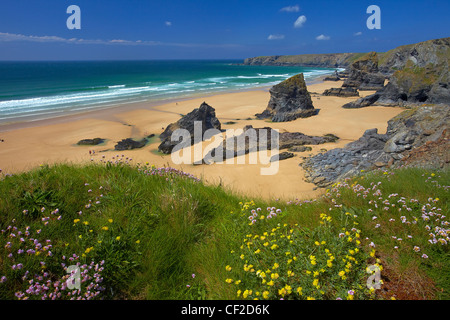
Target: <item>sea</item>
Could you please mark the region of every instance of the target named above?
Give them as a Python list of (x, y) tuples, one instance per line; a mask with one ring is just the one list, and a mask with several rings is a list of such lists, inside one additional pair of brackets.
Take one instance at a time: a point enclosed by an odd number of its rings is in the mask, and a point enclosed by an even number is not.
[(241, 60), (171, 60), (159, 61), (112, 61), (0, 62), (0, 124), (39, 120), (113, 107), (129, 103), (141, 102), (156, 103), (176, 99), (183, 99), (220, 93), (248, 90), (272, 86), (298, 73), (303, 73), (308, 84), (325, 75), (333, 73), (335, 69), (269, 66), (251, 66), (243, 65)]

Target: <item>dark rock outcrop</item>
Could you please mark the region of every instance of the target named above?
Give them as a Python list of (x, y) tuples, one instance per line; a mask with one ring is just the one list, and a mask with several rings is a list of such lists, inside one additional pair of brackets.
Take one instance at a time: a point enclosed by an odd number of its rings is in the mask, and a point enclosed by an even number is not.
[(279, 147), (278, 141), (279, 141), (279, 132), (268, 127), (260, 128), (254, 128), (250, 125), (243, 127), (243, 134), (229, 138), (225, 137), (223, 140), (221, 145), (209, 151), (207, 155), (203, 159), (202, 163), (209, 164), (215, 162), (219, 162), (239, 156), (248, 154), (248, 153), (275, 149)]
[(292, 158), (295, 156), (293, 153), (289, 152), (282, 152), (281, 154), (275, 155), (271, 157), (270, 162), (274, 162), (283, 160), (287, 159)]
[[(293, 148), (294, 147), (302, 147), (306, 145), (316, 145), (334, 142), (339, 138), (330, 134), (319, 137), (320, 136), (311, 136), (296, 132), (283, 132), (281, 133), (269, 127), (259, 128), (254, 128), (249, 124), (248, 126), (244, 127), (242, 134), (229, 138), (225, 138), (220, 146), (211, 150), (205, 157), (203, 163), (211, 164), (211, 158), (215, 161), (221, 161), (243, 155), (253, 152), (276, 149), (280, 150)], [(311, 150), (311, 148), (304, 147), (304, 151)]]
[(115, 144), (115, 150), (120, 151), (136, 149), (141, 148), (145, 146), (147, 142), (147, 139), (145, 138), (141, 140), (137, 141), (133, 139), (129, 138), (125, 139), (122, 139), (124, 140), (118, 142), (116, 146)]
[(333, 75), (327, 76), (324, 78), (323, 77), (323, 81), (340, 81), (341, 79), (336, 69), (335, 72)]
[(283, 122), (292, 121), (301, 118), (311, 117), (317, 114), (318, 110), (314, 108), (310, 95), (307, 89), (303, 74), (298, 74), (272, 87), (270, 90), (271, 97), (268, 106), (264, 112), (255, 116), (259, 119), (270, 119), (274, 122)]
[(178, 129), (185, 129), (190, 133), (191, 137), (191, 145), (194, 144), (194, 134), (195, 122), (201, 122), (201, 131), (202, 137), (205, 132), (209, 129), (214, 129), (221, 130), (221, 123), (217, 118), (215, 113), (215, 109), (207, 104), (208, 103), (203, 102), (199, 108), (195, 109), (191, 112), (183, 117), (175, 123), (170, 124), (160, 136), (161, 141), (162, 141), (158, 148), (158, 150), (166, 154), (170, 154), (175, 146), (180, 143), (177, 141), (171, 141), (172, 135), (173, 132)]
[(85, 139), (78, 141), (77, 145), (83, 145), (92, 146), (100, 144), (104, 142), (105, 140), (106, 139), (98, 138), (94, 138), (92, 139)]
[(305, 152), (312, 151), (312, 148), (307, 146), (293, 146), (288, 149), (288, 151), (293, 152)]
[(296, 146), (313, 145), (317, 145), (327, 143), (335, 142), (339, 138), (333, 135), (315, 136), (311, 136), (298, 132), (284, 132), (279, 134), (279, 148), (280, 150), (284, 149), (288, 149)]
[[(368, 170), (385, 166), (401, 166), (410, 153), (414, 154), (415, 150), (431, 143), (445, 139), (445, 133), (450, 121), (450, 109), (444, 105), (433, 105), (435, 106), (419, 107), (405, 111), (388, 122), (388, 128), (386, 134), (379, 134), (376, 129), (367, 130), (360, 139), (347, 145), (343, 148), (332, 150), (307, 159), (300, 165), (306, 170), (306, 178), (320, 187), (326, 187), (337, 181), (356, 175), (362, 170)], [(440, 163), (448, 163), (449, 153), (441, 151), (441, 155), (435, 153), (435, 157), (444, 157)]]
[(326, 89), (323, 93), (324, 96), (329, 96), (348, 97), (355, 97), (359, 96), (359, 93), (357, 89), (356, 88), (348, 87), (342, 87), (340, 88), (334, 88)]

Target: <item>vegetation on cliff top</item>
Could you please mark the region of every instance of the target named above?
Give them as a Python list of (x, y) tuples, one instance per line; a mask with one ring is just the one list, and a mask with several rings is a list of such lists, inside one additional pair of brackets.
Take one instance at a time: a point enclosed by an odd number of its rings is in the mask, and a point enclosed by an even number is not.
[[(322, 197), (308, 201), (289, 201), (250, 199), (218, 186), (206, 186), (198, 179), (175, 169), (130, 164), (132, 159), (118, 158), (82, 166), (68, 165), (44, 166), (26, 173), (2, 177), (0, 184), (0, 239), (0, 299), (13, 299), (279, 299), (448, 299), (450, 286), (448, 239), (449, 234), (448, 219), (445, 215), (449, 210), (449, 170), (435, 171), (418, 169), (378, 170), (335, 185)], [(67, 284), (69, 265), (78, 265), (81, 270), (81, 290), (71, 289)], [(366, 285), (371, 265), (381, 270), (381, 290), (368, 289)]]

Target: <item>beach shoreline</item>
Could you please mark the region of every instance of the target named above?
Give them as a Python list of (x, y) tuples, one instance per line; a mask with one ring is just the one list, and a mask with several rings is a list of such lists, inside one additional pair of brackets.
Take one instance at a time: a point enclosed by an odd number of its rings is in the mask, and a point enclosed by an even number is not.
[[(103, 117), (108, 114), (124, 112), (142, 108), (149, 109), (163, 105), (199, 98), (206, 98), (218, 95), (243, 92), (256, 91), (268, 91), (273, 86), (263, 86), (257, 87), (231, 90), (220, 92), (198, 93), (189, 95), (189, 96), (177, 98), (169, 98), (158, 100), (148, 100), (136, 102), (132, 101), (116, 104), (107, 105), (94, 109), (85, 110), (77, 112), (70, 112), (57, 116), (53, 115), (46, 118), (33, 119), (33, 118), (21, 120), (15, 120), (7, 122), (0, 122), (0, 133), (7, 131), (24, 128), (40, 126), (54, 124), (92, 117), (96, 118)], [(312, 85), (322, 83), (324, 78), (329, 75), (322, 75), (306, 81), (307, 85)]]
[[(305, 181), (303, 169), (299, 165), (302, 157), (315, 154), (326, 149), (340, 148), (357, 139), (368, 129), (375, 128), (381, 133), (386, 131), (387, 121), (403, 110), (399, 108), (381, 107), (372, 107), (354, 110), (342, 109), (342, 105), (357, 98), (346, 98), (321, 96), (323, 91), (332, 87), (339, 87), (343, 82), (322, 82), (307, 85), (314, 105), (321, 112), (316, 116), (285, 123), (270, 123), (264, 120), (257, 120), (254, 115), (263, 111), (267, 106), (270, 96), (267, 88), (248, 89), (237, 92), (204, 95), (199, 97), (182, 99), (174, 99), (161, 103), (138, 103), (57, 118), (0, 126), (0, 138), (5, 139), (0, 145), (0, 167), (3, 173), (14, 174), (35, 168), (42, 164), (99, 162), (103, 157), (107, 160), (118, 155), (132, 159), (131, 163), (148, 163), (157, 167), (170, 166), (193, 174), (208, 184), (219, 184), (236, 192), (243, 193), (250, 197), (255, 196), (271, 199), (283, 199), (287, 200), (308, 199), (315, 197), (324, 191)], [(128, 138), (140, 139), (151, 134), (158, 136), (166, 126), (178, 120), (181, 116), (199, 107), (203, 101), (215, 108), (217, 118), (221, 121), (223, 129), (241, 129), (248, 124), (256, 128), (269, 126), (280, 131), (295, 132), (319, 136), (330, 133), (341, 137), (337, 142), (313, 146), (311, 152), (299, 153), (293, 158), (280, 161), (278, 173), (270, 177), (259, 174), (263, 165), (246, 164), (180, 165), (174, 164), (169, 155), (163, 155), (157, 152), (160, 139), (153, 139), (144, 148), (127, 151), (115, 151), (114, 146), (118, 141)], [(75, 144), (80, 140), (98, 137), (107, 139), (105, 143), (97, 146), (79, 146)], [(93, 155), (89, 151), (96, 151)], [(225, 124), (231, 121), (235, 123)]]

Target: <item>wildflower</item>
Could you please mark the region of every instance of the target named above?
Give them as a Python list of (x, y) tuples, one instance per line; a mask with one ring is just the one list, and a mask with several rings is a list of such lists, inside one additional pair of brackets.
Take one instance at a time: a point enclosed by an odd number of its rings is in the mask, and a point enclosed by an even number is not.
[(301, 297), (302, 293), (302, 287), (298, 287), (296, 290), (298, 295), (299, 294)]
[(103, 229), (101, 230), (107, 231), (109, 228), (107, 226), (105, 226), (101, 228)]
[(108, 221), (109, 223), (113, 223), (113, 219), (108, 219)]
[(354, 291), (352, 290), (350, 290), (348, 291), (347, 300), (353, 300), (354, 296)]
[(420, 251), (420, 247), (416, 246), (415, 245), (413, 249), (415, 252), (419, 252)]
[(120, 236), (117, 236), (116, 239), (118, 242), (120, 240)]
[(269, 297), (269, 291), (264, 291), (263, 294), (262, 293), (264, 299), (268, 299)]
[(251, 295), (252, 294), (252, 290), (245, 290), (243, 293), (243, 298), (245, 299), (249, 296), (247, 295)]
[(72, 222), (77, 223), (81, 220), (79, 219), (73, 219), (75, 220)]
[(231, 278), (229, 278), (225, 280), (227, 283), (231, 284), (233, 281)]
[(231, 266), (228, 265), (225, 267), (226, 271), (231, 271), (232, 270)]

